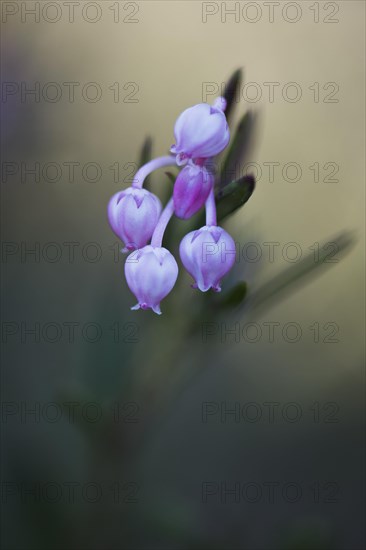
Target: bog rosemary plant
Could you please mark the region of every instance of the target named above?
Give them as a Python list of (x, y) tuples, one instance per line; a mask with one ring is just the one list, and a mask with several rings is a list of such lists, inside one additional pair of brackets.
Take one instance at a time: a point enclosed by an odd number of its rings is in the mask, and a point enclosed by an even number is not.
[[(149, 158), (150, 140), (145, 143), (141, 157), (144, 161), (134, 177), (132, 186), (113, 195), (108, 204), (108, 217), (111, 228), (124, 244), (121, 253), (128, 253), (125, 264), (125, 276), (130, 289), (137, 299), (137, 304), (130, 309), (150, 309), (161, 315), (160, 303), (173, 289), (177, 280), (179, 268), (175, 257), (163, 244), (165, 230), (173, 216), (187, 221), (205, 207), (206, 215), (201, 217), (201, 227), (188, 232), (181, 240), (179, 250), (180, 262), (194, 280), (192, 287), (202, 292), (221, 291), (221, 281), (233, 267), (236, 257), (235, 241), (218, 223), (244, 205), (251, 196), (255, 187), (254, 175), (237, 176), (236, 172), (247, 156), (253, 140), (256, 118), (251, 111), (244, 114), (231, 138), (228, 121), (236, 101), (236, 92), (240, 85), (242, 75), (239, 69), (230, 77), (224, 97), (218, 97), (212, 105), (201, 103), (186, 109), (177, 118), (174, 128), (175, 142), (170, 149), (170, 154), (153, 159)], [(307, 258), (264, 286), (264, 301), (276, 297), (319, 265)], [(173, 191), (164, 208), (156, 195), (143, 187), (149, 176), (154, 170), (171, 166), (179, 169), (178, 174), (166, 173), (173, 181)], [(247, 287), (243, 281), (239, 281), (223, 300), (222, 305), (237, 305), (246, 299)], [(253, 308), (263, 303), (261, 289), (257, 289), (249, 302)], [(350, 244), (352, 239), (347, 235), (341, 235), (334, 240), (340, 249)], [(227, 153), (217, 164), (217, 158), (225, 149)]]

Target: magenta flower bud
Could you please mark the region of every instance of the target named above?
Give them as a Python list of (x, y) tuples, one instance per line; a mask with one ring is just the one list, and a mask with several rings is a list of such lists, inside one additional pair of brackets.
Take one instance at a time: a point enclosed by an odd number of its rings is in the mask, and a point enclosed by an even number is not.
[(217, 292), (221, 290), (220, 284), (222, 277), (226, 275), (234, 265), (236, 254), (235, 243), (231, 236), (222, 228), (213, 225), (209, 226), (207, 225), (198, 230), (188, 233), (181, 242), (180, 247), (180, 256), (183, 264), (186, 269), (195, 280), (193, 287), (205, 292), (211, 288)]
[(206, 201), (214, 183), (214, 177), (205, 167), (190, 163), (182, 169), (175, 182), (173, 193), (174, 207), (176, 216), (183, 219), (188, 219), (202, 207)]
[(134, 310), (151, 308), (156, 314), (161, 314), (160, 305), (160, 301), (168, 295), (174, 287), (178, 274), (178, 266), (176, 261), (172, 254), (166, 249), (162, 247), (155, 247), (148, 245), (128, 255), (125, 265), (125, 274), (128, 286), (139, 302), (130, 309)]
[(146, 245), (150, 239), (157, 224), (162, 208), (161, 202), (157, 196), (142, 188), (130, 187), (115, 194), (110, 200), (108, 207), (108, 217), (111, 228), (115, 233), (125, 244), (124, 252), (141, 248)]
[(224, 98), (219, 98), (215, 102), (213, 107), (205, 103), (196, 105), (183, 111), (176, 121), (174, 131), (176, 142), (171, 148), (171, 152), (177, 155), (176, 161), (178, 165), (183, 165), (189, 158), (209, 158), (214, 156), (221, 152), (228, 144), (230, 137), (229, 128), (223, 111), (226, 105)]

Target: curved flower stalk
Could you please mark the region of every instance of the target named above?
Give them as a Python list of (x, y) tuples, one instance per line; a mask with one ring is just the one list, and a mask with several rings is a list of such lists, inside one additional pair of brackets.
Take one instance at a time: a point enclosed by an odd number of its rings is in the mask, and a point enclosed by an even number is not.
[[(108, 217), (111, 228), (124, 243), (123, 252), (134, 251), (127, 258), (125, 265), (125, 274), (128, 286), (137, 299), (137, 304), (131, 309), (152, 309), (155, 313), (160, 314), (160, 303), (172, 290), (176, 282), (178, 274), (178, 265), (172, 254), (162, 245), (165, 229), (173, 214), (182, 219), (189, 219), (205, 205), (206, 209), (206, 225), (197, 231), (190, 232), (182, 241), (180, 247), (180, 254), (183, 265), (195, 280), (194, 287), (204, 292), (211, 288), (215, 291), (221, 290), (220, 283), (222, 278), (231, 268), (235, 261), (235, 242), (222, 228), (217, 226), (214, 190), (214, 176), (211, 169), (213, 157), (219, 153), (227, 146), (230, 139), (230, 133), (225, 114), (226, 100), (220, 96), (212, 106), (204, 103), (186, 109), (178, 118), (174, 126), (175, 143), (170, 150), (172, 154), (156, 158), (148, 162), (137, 171), (131, 187), (117, 193), (111, 198), (108, 207)], [(158, 169), (173, 165), (182, 167), (174, 184), (173, 195), (162, 212), (161, 203), (157, 196), (143, 188), (144, 181), (149, 174)]]

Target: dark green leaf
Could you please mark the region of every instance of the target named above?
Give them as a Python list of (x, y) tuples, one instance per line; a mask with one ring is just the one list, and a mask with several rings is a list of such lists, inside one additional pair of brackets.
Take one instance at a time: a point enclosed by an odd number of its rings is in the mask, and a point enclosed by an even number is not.
[(251, 174), (236, 181), (234, 181), (229, 184), (216, 195), (217, 213), (217, 218), (219, 222), (234, 212), (249, 200), (255, 188), (255, 179)]
[(249, 110), (242, 118), (238, 126), (229, 148), (228, 152), (223, 162), (221, 172), (218, 181), (219, 188), (222, 188), (232, 181), (236, 180), (241, 177), (245, 162), (253, 144), (253, 133), (255, 129), (256, 119), (256, 115)]
[(169, 179), (169, 180), (174, 186), (175, 181), (177, 177), (178, 176), (169, 171), (166, 171), (165, 173)]
[[(272, 305), (277, 300), (284, 297), (285, 294), (295, 289), (300, 283), (304, 284), (321, 271), (321, 268), (325, 268), (334, 265), (339, 261), (340, 257), (338, 256), (341, 252), (348, 251), (355, 242), (353, 235), (349, 231), (332, 238), (320, 245), (318, 249), (319, 253), (317, 258), (313, 251), (298, 262), (290, 267), (284, 270), (278, 275), (260, 287), (253, 295), (249, 297), (246, 303), (251, 310), (261, 308), (265, 305)], [(330, 253), (336, 250), (336, 257), (330, 257)], [(333, 246), (329, 247), (330, 243)]]
[[(223, 189), (218, 192), (215, 197), (217, 212), (217, 217), (218, 223), (222, 221), (228, 216), (234, 212), (248, 201), (255, 188), (255, 179), (251, 174), (238, 180), (232, 182)], [(203, 211), (195, 224), (195, 225), (200, 227), (205, 225), (205, 215)]]
[(243, 74), (242, 69), (237, 69), (232, 75), (229, 80), (226, 86), (224, 96), (227, 102), (227, 106), (225, 112), (228, 122), (231, 115), (236, 102), (238, 97), (240, 97), (240, 88), (242, 81)]
[(145, 164), (151, 160), (152, 156), (152, 140), (150, 136), (146, 137), (141, 149), (140, 153), (139, 162), (139, 167), (143, 166)]

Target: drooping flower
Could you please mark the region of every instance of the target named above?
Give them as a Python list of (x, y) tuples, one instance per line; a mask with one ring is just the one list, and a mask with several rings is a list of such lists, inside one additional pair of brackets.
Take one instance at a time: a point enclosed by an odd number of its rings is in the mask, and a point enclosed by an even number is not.
[(235, 243), (231, 236), (223, 229), (215, 225), (207, 225), (198, 230), (188, 233), (181, 242), (180, 247), (180, 256), (183, 264), (186, 269), (195, 280), (193, 287), (205, 292), (211, 288), (217, 292), (221, 290), (220, 284), (223, 277), (230, 271), (234, 264), (236, 256)]
[(224, 98), (218, 98), (212, 107), (207, 103), (198, 104), (183, 111), (176, 121), (174, 131), (176, 142), (170, 149), (172, 153), (177, 155), (176, 160), (178, 165), (185, 164), (189, 159), (204, 158), (209, 158), (214, 156), (221, 152), (228, 144), (230, 137), (230, 132), (224, 112), (226, 106), (226, 102)]
[(175, 182), (174, 187), (173, 194), (175, 214), (180, 218), (187, 219), (197, 212), (205, 203), (214, 183), (214, 177), (212, 173), (208, 171), (205, 167), (189, 162), (180, 172)]
[(148, 245), (128, 256), (125, 265), (125, 274), (128, 286), (136, 297), (138, 302), (131, 310), (141, 309), (147, 309), (151, 308), (156, 314), (161, 314), (160, 305), (161, 300), (167, 296), (173, 288), (177, 279), (178, 273), (178, 266), (174, 256), (165, 248)]
[[(213, 157), (222, 151), (228, 144), (230, 135), (225, 115), (226, 100), (220, 96), (212, 106), (202, 103), (185, 110), (178, 118), (175, 125), (176, 144), (172, 146), (170, 155), (158, 157), (141, 166), (136, 173), (131, 187), (114, 195), (108, 204), (108, 219), (113, 230), (127, 245), (123, 251), (134, 250), (128, 257), (125, 264), (125, 274), (128, 286), (137, 298), (137, 304), (130, 309), (152, 309), (156, 314), (161, 314), (160, 303), (172, 290), (176, 282), (178, 274), (178, 266), (174, 257), (162, 244), (166, 227), (174, 213), (180, 218), (188, 219), (205, 204), (206, 210), (206, 225), (197, 231), (192, 232), (185, 236), (180, 245), (180, 256), (185, 267), (195, 280), (194, 287), (205, 292), (211, 288), (219, 292), (221, 280), (233, 266), (236, 254), (234, 241), (227, 232), (217, 225), (217, 218), (214, 187)], [(176, 179), (172, 196), (162, 212), (160, 200), (153, 194), (143, 188), (144, 180), (154, 171), (170, 165), (184, 166)]]
[(158, 197), (152, 193), (142, 188), (130, 187), (116, 194), (110, 199), (108, 206), (108, 217), (110, 225), (115, 233), (125, 244), (124, 252), (133, 250), (144, 247), (150, 239), (157, 224), (162, 208), (161, 203)]

